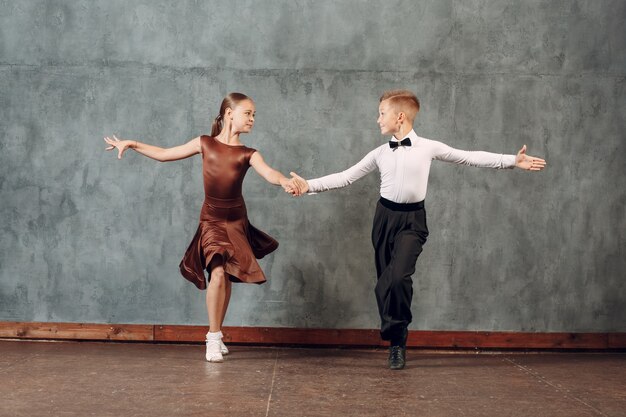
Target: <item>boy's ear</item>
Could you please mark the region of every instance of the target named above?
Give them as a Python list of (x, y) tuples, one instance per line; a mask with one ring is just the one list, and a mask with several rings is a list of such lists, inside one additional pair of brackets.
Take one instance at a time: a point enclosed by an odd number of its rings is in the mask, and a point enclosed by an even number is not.
[(406, 120), (406, 115), (403, 111), (399, 112), (397, 117), (399, 122), (400, 120), (401, 122)]

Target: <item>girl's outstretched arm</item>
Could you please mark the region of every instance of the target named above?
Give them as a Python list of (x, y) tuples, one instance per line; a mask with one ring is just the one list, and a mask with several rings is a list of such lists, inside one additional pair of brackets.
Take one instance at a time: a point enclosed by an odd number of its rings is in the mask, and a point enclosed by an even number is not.
[(289, 179), (280, 172), (272, 168), (266, 164), (261, 154), (257, 151), (252, 156), (250, 159), (250, 164), (255, 170), (259, 175), (272, 184), (280, 185), (287, 191), (293, 194), (298, 195), (302, 193), (297, 189), (295, 193), (289, 190), (293, 189), (294, 185), (290, 184)]
[(118, 152), (118, 159), (120, 159), (125, 151), (130, 148), (143, 155), (161, 162), (173, 161), (187, 158), (196, 154), (201, 153), (200, 137), (197, 137), (182, 145), (169, 148), (163, 148), (139, 142), (135, 140), (120, 140), (115, 135), (111, 137), (105, 137), (104, 140), (109, 146), (105, 149), (108, 151), (117, 148)]

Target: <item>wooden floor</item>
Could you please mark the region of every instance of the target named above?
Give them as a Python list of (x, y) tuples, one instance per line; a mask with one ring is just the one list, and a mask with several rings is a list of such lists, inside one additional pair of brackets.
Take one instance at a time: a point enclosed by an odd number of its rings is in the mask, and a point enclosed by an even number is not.
[(204, 362), (203, 346), (121, 343), (0, 341), (0, 416), (353, 416), (523, 416), (527, 417), (626, 416), (626, 353), (448, 353), (413, 350), (408, 352), (408, 367), (402, 371), (386, 370), (386, 350), (310, 349), (234, 346), (222, 365)]

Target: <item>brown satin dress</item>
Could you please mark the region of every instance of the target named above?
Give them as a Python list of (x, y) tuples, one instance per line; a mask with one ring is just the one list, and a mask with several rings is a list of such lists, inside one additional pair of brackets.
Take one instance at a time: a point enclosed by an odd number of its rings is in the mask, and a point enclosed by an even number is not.
[(260, 284), (266, 281), (264, 274), (255, 258), (259, 259), (275, 250), (278, 246), (278, 242), (268, 235), (252, 226), (248, 221), (246, 208), (242, 193), (242, 184), (245, 175), (250, 166), (250, 158), (256, 150), (245, 146), (234, 146), (225, 144), (210, 136), (201, 136), (200, 140), (202, 151), (205, 200), (201, 210), (199, 227), (179, 266), (181, 274), (200, 289), (206, 289), (207, 284), (204, 272), (215, 255), (220, 255), (224, 262), (223, 266), (231, 281)]

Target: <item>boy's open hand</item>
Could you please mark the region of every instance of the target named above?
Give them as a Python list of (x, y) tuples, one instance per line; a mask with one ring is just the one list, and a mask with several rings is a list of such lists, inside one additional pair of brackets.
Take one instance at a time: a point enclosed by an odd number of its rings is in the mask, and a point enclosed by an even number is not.
[(546, 164), (546, 161), (540, 158), (535, 157), (526, 155), (526, 145), (524, 145), (517, 154), (515, 166), (522, 169), (533, 171), (539, 171), (545, 168)]

